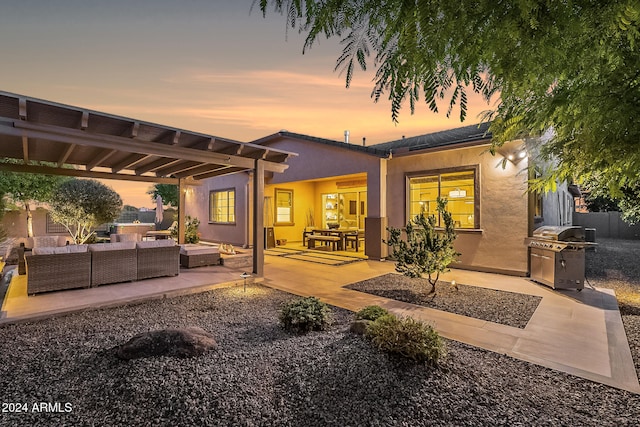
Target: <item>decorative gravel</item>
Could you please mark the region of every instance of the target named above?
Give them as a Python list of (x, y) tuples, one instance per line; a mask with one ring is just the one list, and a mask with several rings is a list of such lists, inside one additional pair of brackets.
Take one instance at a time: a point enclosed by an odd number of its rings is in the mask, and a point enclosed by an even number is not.
[[(276, 320), (281, 304), (294, 296), (259, 286), (249, 286), (245, 294), (240, 287), (216, 290), (201, 294), (153, 301), (123, 307), (90, 311), (37, 322), (0, 327), (0, 387), (3, 405), (0, 420), (2, 426), (96, 425), (105, 426), (443, 426), (548, 425), (581, 426), (633, 426), (640, 420), (640, 396), (448, 340), (448, 355), (438, 368), (432, 369), (380, 353), (363, 338), (347, 331), (354, 314), (334, 307), (336, 323), (328, 331), (297, 335), (284, 331)], [(188, 359), (163, 357), (121, 361), (109, 349), (144, 331), (197, 325), (215, 335), (219, 348), (200, 357)], [(16, 405), (25, 403), (27, 413), (16, 413)], [(42, 401), (50, 412), (35, 412)]]
[(392, 273), (345, 286), (346, 288), (444, 311), (519, 328), (524, 328), (533, 314), (541, 300), (540, 297), (459, 284), (457, 289), (448, 282), (439, 281), (436, 285), (436, 292), (429, 294), (432, 288), (427, 279), (411, 278), (398, 274)]

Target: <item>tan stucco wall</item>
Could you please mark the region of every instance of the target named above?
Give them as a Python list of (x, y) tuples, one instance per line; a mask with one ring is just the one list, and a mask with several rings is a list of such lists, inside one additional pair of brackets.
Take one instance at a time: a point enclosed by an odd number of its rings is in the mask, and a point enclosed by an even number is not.
[[(225, 243), (230, 243), (236, 246), (243, 246), (248, 242), (247, 217), (249, 205), (246, 200), (248, 189), (249, 176), (246, 172), (204, 180), (201, 185), (188, 187), (185, 198), (186, 214), (199, 219), (201, 223), (199, 229), (203, 240)], [(215, 190), (235, 188), (236, 224), (214, 224), (209, 222), (209, 192)]]
[[(23, 209), (18, 211), (7, 211), (2, 219), (2, 224), (9, 237), (20, 238), (27, 237), (27, 222), (26, 211)], [(39, 207), (35, 209), (32, 208), (33, 228), (34, 236), (40, 236), (54, 233), (47, 233), (46, 228), (46, 216), (48, 211), (43, 208)]]
[(455, 245), (457, 250), (461, 253), (459, 267), (479, 270), (508, 272), (525, 275), (527, 271), (527, 248), (524, 243), (528, 230), (527, 216), (526, 175), (523, 171), (527, 165), (526, 159), (515, 165), (508, 161), (506, 168), (496, 167), (501, 157), (495, 157), (486, 152), (486, 147), (473, 147), (404, 157), (396, 156), (388, 164), (388, 177), (387, 210), (390, 227), (404, 227), (406, 220), (406, 173), (464, 166), (479, 165), (480, 187), (480, 231), (459, 232)]

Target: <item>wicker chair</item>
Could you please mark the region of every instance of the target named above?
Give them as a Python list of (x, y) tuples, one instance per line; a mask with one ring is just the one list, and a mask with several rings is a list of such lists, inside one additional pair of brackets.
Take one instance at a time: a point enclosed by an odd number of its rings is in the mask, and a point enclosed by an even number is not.
[(168, 276), (177, 276), (179, 273), (179, 258), (180, 246), (176, 245), (173, 239), (166, 240), (146, 241), (137, 243), (137, 279), (139, 280), (148, 278)]
[(89, 250), (92, 256), (91, 263), (91, 287), (99, 286), (99, 285), (131, 281), (137, 280), (137, 251), (135, 246), (135, 242), (122, 242), (118, 243), (106, 243), (89, 245)]
[(86, 252), (40, 254), (26, 253), (25, 260), (27, 275), (27, 294), (34, 295), (38, 293), (68, 289), (81, 288), (89, 288), (91, 285), (91, 253)]

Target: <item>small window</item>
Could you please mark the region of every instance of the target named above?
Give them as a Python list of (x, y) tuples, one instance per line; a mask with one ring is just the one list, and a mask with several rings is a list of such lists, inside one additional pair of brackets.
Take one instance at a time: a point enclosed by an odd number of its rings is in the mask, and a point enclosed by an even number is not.
[[(437, 215), (437, 197), (448, 200), (447, 209), (451, 212), (455, 228), (464, 229), (479, 229), (479, 199), (477, 166), (470, 169), (461, 169), (426, 172), (408, 176), (408, 210), (409, 218), (413, 218), (421, 213), (427, 215)], [(442, 219), (438, 217), (437, 226), (444, 226)]]
[(210, 207), (209, 220), (214, 223), (229, 224), (235, 224), (235, 189), (227, 189), (223, 190), (210, 191)]
[(275, 225), (294, 225), (293, 208), (293, 190), (281, 189), (275, 189), (275, 197), (276, 201), (275, 208)]

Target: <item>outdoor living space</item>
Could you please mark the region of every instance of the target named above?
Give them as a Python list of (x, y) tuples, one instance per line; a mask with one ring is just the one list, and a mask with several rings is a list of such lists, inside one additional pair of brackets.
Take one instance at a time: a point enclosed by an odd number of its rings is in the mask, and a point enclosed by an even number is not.
[(336, 255), (350, 255), (357, 256), (365, 254), (365, 219), (367, 215), (367, 175), (363, 173), (310, 180), (265, 185), (265, 225), (272, 230), (272, 235), (267, 235), (266, 250), (274, 247), (308, 251), (329, 251)]
[[(171, 402), (178, 402), (183, 420), (207, 420), (211, 424), (239, 424), (260, 418), (266, 424), (312, 423), (321, 414), (343, 426), (378, 420), (387, 425), (399, 420), (418, 425), (426, 420), (447, 420), (450, 425), (507, 423), (511, 420), (548, 420), (550, 424), (601, 425), (605, 419), (616, 425), (632, 425), (640, 407), (639, 389), (633, 359), (639, 356), (637, 344), (630, 351), (613, 290), (603, 288), (557, 291), (524, 278), (454, 269), (441, 278), (446, 283), (452, 280), (474, 287), (541, 298), (536, 310), (522, 329), (373, 295), (344, 287), (393, 273), (395, 263), (366, 260), (333, 268), (284, 257), (266, 257), (265, 281), (245, 285), (235, 271), (224, 284), (181, 289), (166, 287), (165, 295), (151, 294), (151, 300), (96, 310), (84, 308), (78, 313), (37, 321), (38, 315), (0, 329), (1, 343), (14, 349), (11, 357), (0, 360), (14, 369), (13, 384), (22, 384), (21, 377), (36, 380), (40, 391), (73, 403), (74, 412), (56, 415), (58, 421), (80, 422), (97, 410), (115, 420), (154, 419), (165, 416)], [(348, 330), (354, 311), (376, 303), (399, 315), (409, 315), (432, 324), (446, 339), (449, 354), (437, 369), (388, 357)], [(138, 333), (159, 328), (185, 327), (199, 326), (215, 334), (219, 348), (200, 357), (189, 359), (161, 357), (122, 362), (115, 359), (108, 350)], [(327, 331), (291, 335), (278, 326), (279, 306), (295, 296), (315, 295), (331, 305), (336, 323)], [(221, 268), (204, 267), (186, 271), (168, 280), (174, 283), (201, 272), (211, 279)], [(638, 333), (629, 330), (629, 342), (637, 343)], [(122, 397), (135, 389), (140, 391), (125, 402)], [(47, 346), (36, 345), (40, 337), (49, 337)], [(71, 374), (80, 369), (88, 374), (80, 378)], [(66, 294), (102, 290), (98, 289), (60, 292)], [(9, 397), (14, 397), (10, 385), (4, 382)], [(600, 275), (593, 273), (594, 282), (603, 283)], [(227, 405), (218, 406), (221, 393)], [(506, 315), (515, 308), (503, 306)], [(104, 286), (117, 289), (128, 284)], [(40, 363), (27, 363), (27, 357)], [(164, 279), (147, 282), (166, 283)]]

